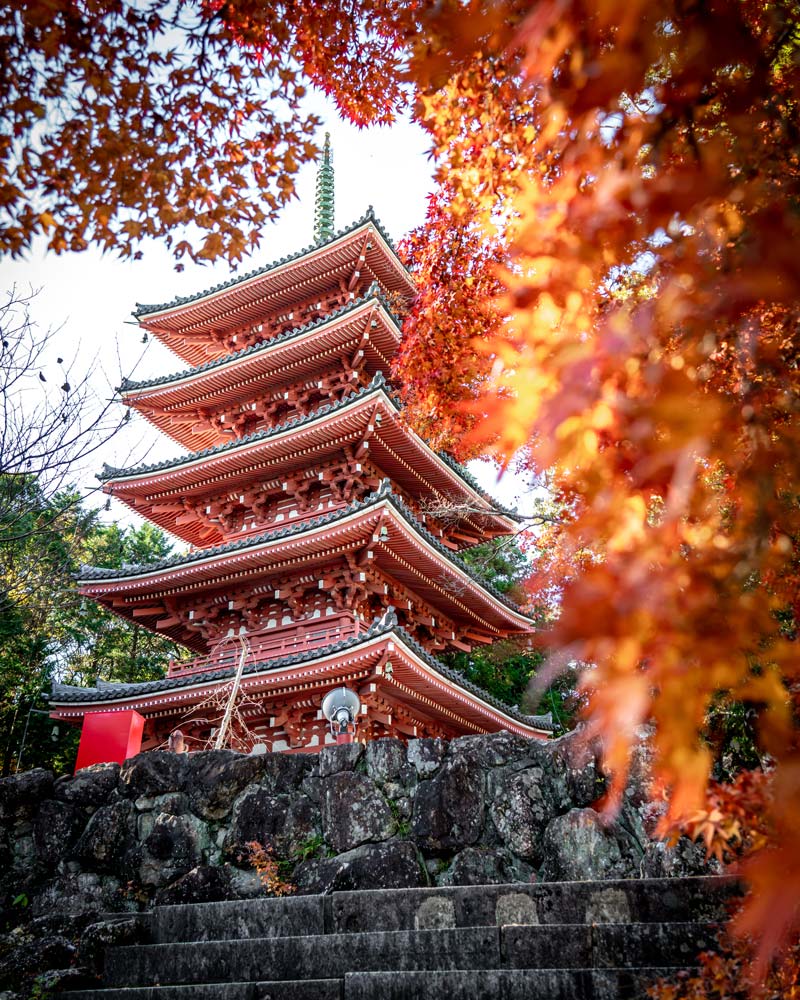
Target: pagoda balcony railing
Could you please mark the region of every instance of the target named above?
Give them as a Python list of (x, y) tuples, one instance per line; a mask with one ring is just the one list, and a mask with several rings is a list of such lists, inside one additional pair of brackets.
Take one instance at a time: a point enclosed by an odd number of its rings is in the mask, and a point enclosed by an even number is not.
[[(293, 623), (274, 627), (245, 635), (248, 643), (247, 663), (259, 663), (307, 652), (355, 637), (367, 630), (368, 626), (349, 615), (345, 614)], [(170, 678), (234, 667), (238, 662), (242, 651), (236, 636), (232, 636), (228, 641), (220, 640), (216, 650), (188, 661), (169, 661), (167, 674)]]

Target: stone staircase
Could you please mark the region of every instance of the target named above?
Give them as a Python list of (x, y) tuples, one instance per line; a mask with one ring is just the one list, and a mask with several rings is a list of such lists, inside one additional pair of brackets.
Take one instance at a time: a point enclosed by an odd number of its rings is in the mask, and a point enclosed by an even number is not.
[(675, 967), (692, 967), (698, 952), (714, 945), (716, 924), (725, 914), (725, 901), (739, 889), (730, 878), (698, 878), (499, 885), (402, 890), (341, 892), (330, 895), (158, 907), (147, 916), (147, 944), (110, 948), (106, 955), (103, 988), (62, 994), (69, 1000), (317, 1000), (587, 1000), (619, 1000), (643, 997), (651, 980)]

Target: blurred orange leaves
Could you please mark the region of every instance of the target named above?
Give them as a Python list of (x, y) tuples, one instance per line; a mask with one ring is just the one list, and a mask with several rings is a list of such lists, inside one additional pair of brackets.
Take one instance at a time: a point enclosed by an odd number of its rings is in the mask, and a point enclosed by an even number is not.
[[(800, 22), (790, 1), (686, 4), (666, 0), (541, 0), (535, 3), (445, 5), (441, 20), (429, 13), (420, 53), (437, 52), (436, 76), (420, 75), (423, 123), (432, 136), (440, 186), (427, 227), (412, 235), (405, 248), (422, 286), (398, 368), (412, 412), (435, 406), (436, 420), (418, 425), (464, 457), (489, 448), (505, 465), (523, 448), (527, 461), (548, 474), (569, 507), (535, 573), (533, 585), (558, 594), (559, 616), (547, 640), (564, 658), (593, 665), (582, 675), (590, 732), (603, 740), (614, 796), (623, 789), (630, 751), (642, 723), (654, 723), (654, 783), (668, 797), (662, 832), (688, 825), (718, 853), (752, 827), (754, 818), (707, 799), (713, 753), (703, 736), (709, 709), (720, 699), (751, 704), (758, 712), (760, 745), (772, 758), (769, 836), (749, 853), (744, 871), (757, 892), (736, 926), (761, 933), (760, 967), (800, 921), (800, 779), (798, 627), (800, 514), (800, 254)], [(468, 284), (448, 248), (466, 236), (477, 247)], [(469, 8), (469, 25), (459, 34), (454, 11)], [(502, 286), (490, 303), (484, 299), (497, 279)], [(447, 351), (438, 352), (442, 317)], [(474, 317), (490, 320), (476, 333)]]

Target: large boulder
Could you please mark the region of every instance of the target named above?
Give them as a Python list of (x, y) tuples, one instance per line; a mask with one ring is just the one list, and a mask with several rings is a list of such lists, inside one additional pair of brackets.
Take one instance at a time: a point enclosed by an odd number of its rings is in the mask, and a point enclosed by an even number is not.
[(0, 779), (0, 819), (4, 820), (12, 818), (16, 813), (32, 814), (38, 802), (50, 796), (53, 788), (53, 773), (40, 768), (31, 770)]
[(449, 867), (436, 876), (437, 885), (446, 886), (504, 884), (516, 882), (530, 882), (533, 870), (530, 866), (513, 857), (509, 852), (496, 848), (476, 848), (470, 847), (457, 854)]
[(136, 838), (136, 816), (133, 804), (127, 800), (120, 800), (110, 805), (103, 806), (94, 813), (85, 830), (75, 845), (74, 855), (89, 868), (96, 871), (116, 872), (120, 871), (124, 857), (133, 846)]
[(136, 756), (125, 761), (119, 774), (119, 788), (122, 795), (135, 799), (143, 797), (149, 798), (183, 790), (188, 769), (188, 755), (164, 751), (150, 751)]
[(146, 919), (138, 915), (126, 915), (121, 917), (99, 920), (88, 925), (81, 934), (78, 946), (78, 962), (99, 977), (103, 973), (105, 957), (108, 947), (135, 944), (145, 941), (147, 929)]
[(319, 754), (319, 774), (322, 779), (343, 771), (353, 771), (359, 765), (364, 754), (364, 746), (360, 743), (354, 742), (347, 744), (340, 744), (323, 748)]
[[(367, 775), (374, 781), (380, 784), (400, 781), (411, 776), (405, 773), (409, 767), (407, 760), (405, 747), (400, 740), (388, 738), (371, 740), (367, 745), (365, 754)], [(411, 775), (415, 773), (411, 767)]]
[(257, 783), (265, 772), (267, 755), (248, 756), (225, 750), (201, 752), (190, 758), (186, 779), (186, 787), (191, 810), (203, 820), (221, 820), (229, 814), (235, 800), (248, 784)]
[(71, 874), (61, 875), (45, 883), (32, 899), (31, 908), (34, 917), (40, 917), (55, 913), (70, 915), (91, 915), (101, 912), (113, 912), (136, 908), (136, 901), (123, 890), (121, 882), (117, 877), (93, 872), (81, 872)]
[(79, 807), (57, 800), (46, 800), (41, 803), (33, 821), (33, 840), (37, 859), (46, 865), (54, 867), (68, 855), (84, 827), (86, 816)]
[(255, 842), (270, 848), (280, 857), (288, 857), (301, 851), (308, 842), (321, 836), (319, 810), (306, 795), (299, 793), (292, 796), (272, 794), (263, 787), (253, 786), (247, 788), (234, 805), (232, 820), (224, 845), (225, 853), (233, 859), (242, 859), (248, 856), (248, 844)]
[(465, 755), (477, 766), (487, 769), (518, 762), (523, 767), (530, 759), (532, 754), (538, 753), (543, 745), (543, 741), (513, 734), (506, 731), (501, 731), (487, 735), (458, 737), (450, 742), (449, 753), (453, 755)]
[(0, 960), (0, 988), (16, 989), (30, 981), (33, 977), (52, 969), (58, 969), (71, 964), (76, 948), (70, 941), (62, 936), (47, 936), (25, 943), (11, 949)]
[(587, 739), (585, 726), (580, 726), (556, 740), (545, 745), (554, 767), (563, 778), (567, 797), (572, 807), (589, 807), (600, 798), (605, 790), (605, 779), (600, 769), (600, 748), (598, 740)]
[(300, 788), (315, 768), (317, 762), (313, 755), (305, 754), (285, 754), (275, 753), (262, 756), (263, 768), (260, 783), (264, 788), (275, 794), (288, 794)]
[(216, 902), (235, 898), (235, 893), (232, 893), (230, 883), (230, 870), (226, 867), (199, 865), (158, 891), (155, 901), (160, 905), (188, 904)]
[(412, 824), (413, 834), (422, 848), (436, 851), (462, 848), (476, 843), (481, 835), (484, 817), (484, 775), (474, 758), (466, 754), (458, 753), (447, 759), (439, 771), (427, 781), (421, 781), (417, 789)]
[(82, 769), (73, 776), (65, 776), (56, 781), (53, 794), (56, 799), (79, 806), (95, 807), (107, 803), (118, 784), (120, 765), (115, 763), (93, 765)]
[(443, 739), (423, 738), (409, 741), (406, 752), (408, 761), (414, 768), (419, 779), (424, 779), (431, 777), (440, 767), (444, 759), (447, 745)]
[(628, 874), (617, 839), (603, 824), (598, 813), (588, 807), (573, 810), (552, 820), (546, 829), (543, 840), (543, 860), (538, 877), (544, 881), (571, 881), (623, 877)]
[(540, 767), (530, 767), (524, 770), (505, 769), (491, 773), (489, 782), (492, 798), (488, 812), (500, 840), (510, 852), (525, 860), (536, 862), (540, 858), (545, 830), (550, 822), (566, 806), (557, 784), (550, 780), (550, 775)]
[(192, 815), (173, 815), (161, 812), (156, 818), (152, 829), (144, 842), (144, 848), (148, 855), (168, 871), (169, 877), (173, 878), (190, 870), (200, 862), (203, 852), (211, 845), (207, 826), (203, 821)]
[(337, 853), (345, 852), (363, 843), (388, 839), (394, 832), (396, 824), (389, 805), (374, 785), (366, 776), (348, 771), (341, 771), (323, 780), (323, 793), (321, 807), (323, 829), (326, 840)]
[(366, 844), (332, 858), (316, 859), (302, 863), (295, 870), (293, 880), (299, 894), (311, 894), (364, 889), (397, 889), (424, 886), (428, 884), (428, 879), (420, 864), (414, 845), (407, 841), (392, 840), (378, 844)]
[(721, 874), (724, 868), (715, 858), (708, 858), (703, 843), (694, 841), (687, 837), (681, 837), (673, 844), (669, 844), (665, 841), (650, 841), (646, 843), (640, 874), (644, 877), (657, 878), (679, 878), (692, 876)]

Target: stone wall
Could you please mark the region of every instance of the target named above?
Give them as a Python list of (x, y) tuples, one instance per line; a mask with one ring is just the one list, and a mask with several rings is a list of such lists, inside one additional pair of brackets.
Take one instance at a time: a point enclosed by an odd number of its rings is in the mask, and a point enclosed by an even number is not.
[[(158, 751), (140, 755), (122, 765), (99, 765), (57, 780), (40, 769), (0, 780), (0, 890), (6, 936), (0, 944), (0, 990), (9, 974), (8, 948), (38, 935), (40, 956), (47, 937), (53, 949), (67, 951), (101, 913), (135, 911), (156, 903), (198, 902), (255, 897), (265, 890), (248, 860), (247, 844), (256, 841), (272, 848), (286, 880), (300, 893), (324, 893), (338, 890), (687, 874), (703, 871), (702, 852), (687, 842), (670, 849), (648, 836), (648, 809), (639, 776), (631, 782), (618, 820), (606, 828), (592, 807), (605, 787), (595, 758), (575, 733), (549, 744), (501, 733), (485, 737), (464, 737), (449, 742), (427, 739), (403, 743), (389, 739), (324, 749), (319, 755), (269, 755), (248, 757), (225, 750), (187, 756)], [(93, 930), (91, 943), (104, 932)]]

